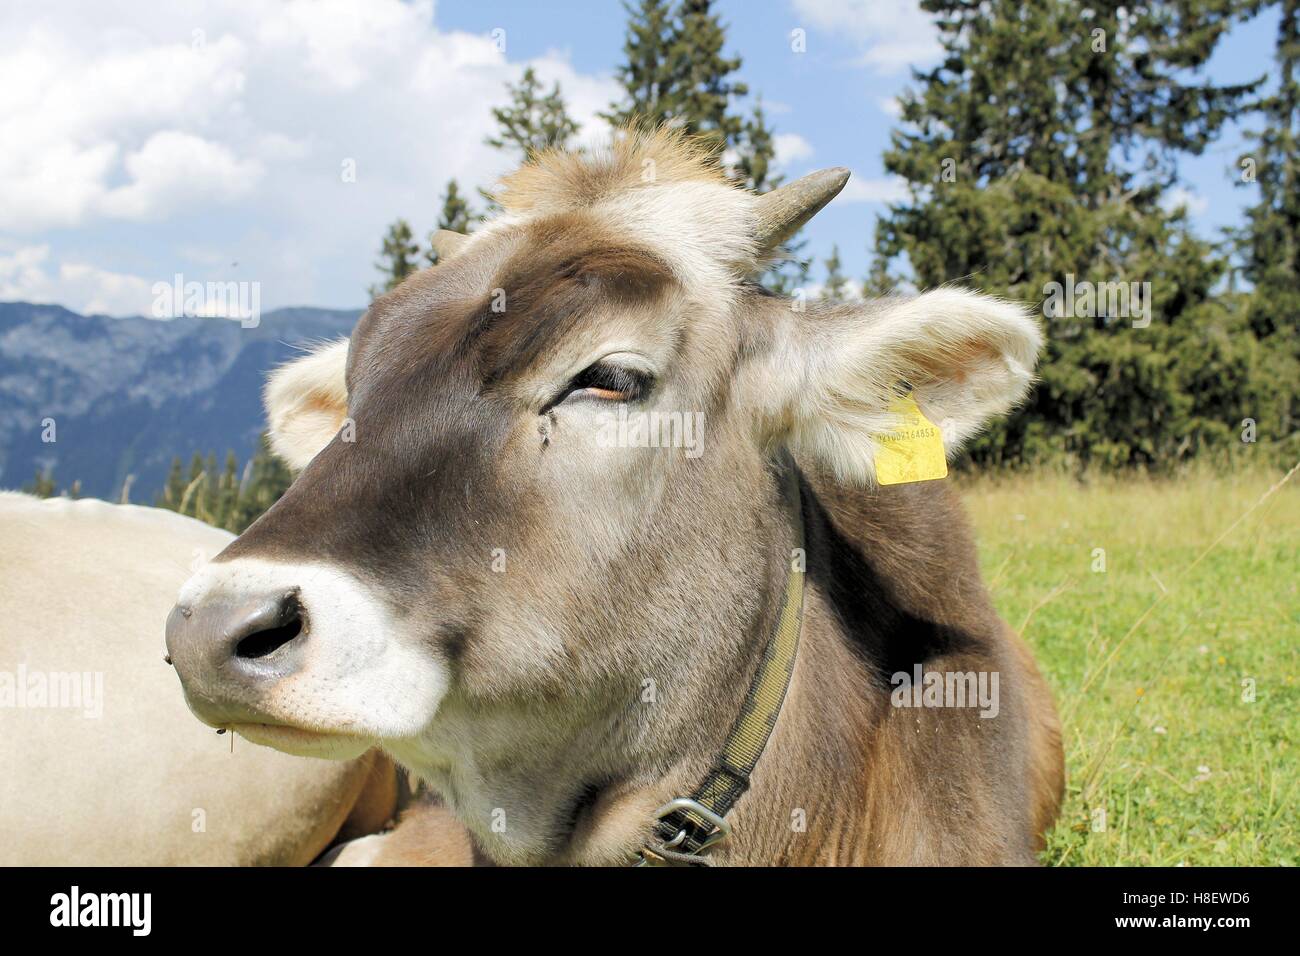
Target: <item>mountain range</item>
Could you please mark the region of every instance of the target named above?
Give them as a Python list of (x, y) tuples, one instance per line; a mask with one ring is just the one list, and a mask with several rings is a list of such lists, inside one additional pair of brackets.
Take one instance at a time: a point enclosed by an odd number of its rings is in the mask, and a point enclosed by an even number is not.
[(79, 479), (83, 495), (117, 500), (129, 479), (130, 501), (149, 504), (163, 486), (173, 457), (179, 455), (187, 468), (192, 454), (215, 452), (220, 463), (231, 449), (243, 464), (253, 454), (265, 425), (260, 395), (268, 371), (317, 342), (349, 334), (361, 311), (312, 308), (289, 308), (266, 312), (252, 328), (227, 318), (120, 318), (79, 314), (55, 305), (0, 301), (0, 488), (16, 489), (47, 470), (62, 489)]

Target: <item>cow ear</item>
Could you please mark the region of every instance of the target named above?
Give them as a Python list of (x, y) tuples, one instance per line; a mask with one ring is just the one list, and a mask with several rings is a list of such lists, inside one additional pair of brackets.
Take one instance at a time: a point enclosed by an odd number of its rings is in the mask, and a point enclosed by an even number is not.
[(332, 440), (342, 426), (347, 413), (346, 365), (349, 345), (347, 338), (322, 346), (305, 356), (279, 367), (269, 376), (264, 395), (272, 450), (293, 469), (301, 470)]
[(1025, 397), (1043, 339), (1037, 321), (1021, 306), (993, 297), (945, 287), (909, 299), (893, 298), (864, 304), (788, 313), (783, 344), (799, 361), (783, 360), (774, 419), (793, 451), (816, 460), (843, 479), (868, 484), (875, 479), (876, 454), (882, 437), (896, 437), (901, 421), (898, 399), (908, 388), (922, 414), (940, 430), (946, 455), (950, 458), (993, 417), (1003, 414)]
[(470, 237), (465, 234), (444, 229), (440, 229), (430, 236), (430, 243), (440, 262), (447, 261), (463, 249), (468, 242)]

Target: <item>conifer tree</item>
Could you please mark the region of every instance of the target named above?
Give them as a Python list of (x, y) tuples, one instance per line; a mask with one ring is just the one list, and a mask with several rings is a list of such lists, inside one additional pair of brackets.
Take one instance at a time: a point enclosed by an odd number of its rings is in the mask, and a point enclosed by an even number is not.
[(185, 483), (180, 456), (173, 456), (162, 494), (160, 503), (165, 503), (173, 506), (179, 503), (184, 493)]
[(509, 105), (492, 109), (492, 114), (498, 125), (498, 134), (485, 139), (487, 144), (501, 150), (515, 152), (521, 161), (526, 161), (539, 152), (548, 148), (568, 146), (580, 127), (568, 114), (558, 82), (554, 83), (549, 92), (545, 92), (532, 67), (527, 67), (518, 84), (506, 84), (511, 99)]
[(741, 66), (741, 57), (725, 57), (726, 32), (719, 15), (712, 8), (712, 0), (681, 0), (669, 39), (669, 60), (674, 81), (676, 107), (674, 116), (689, 133), (712, 139), (720, 149), (738, 144), (744, 129), (744, 121), (731, 112), (732, 101), (747, 96), (748, 86), (732, 77)]
[(53, 468), (38, 468), (32, 481), (23, 485), (21, 491), (42, 498), (54, 497), (57, 493), (57, 484), (53, 478)]
[(1293, 460), (1300, 449), (1300, 435), (1296, 435), (1300, 384), (1300, 0), (1272, 0), (1251, 5), (1251, 13), (1275, 8), (1279, 18), (1275, 46), (1275, 87), (1253, 105), (1262, 122), (1260, 130), (1247, 133), (1250, 143), (1247, 153), (1238, 159), (1237, 186), (1257, 190), (1259, 200), (1247, 209), (1245, 226), (1232, 234), (1242, 265), (1242, 273), (1252, 287), (1247, 304), (1247, 322), (1263, 353), (1261, 359), (1269, 385), (1260, 396), (1261, 431), (1292, 442), (1282, 450), (1282, 460)]
[(772, 168), (775, 158), (775, 147), (773, 129), (768, 125), (760, 97), (749, 119), (745, 121), (737, 147), (735, 170), (736, 176), (743, 181), (748, 188), (757, 193), (764, 193), (780, 184), (782, 177), (774, 173)]
[(678, 89), (673, 73), (671, 45), (673, 41), (673, 12), (670, 0), (642, 0), (637, 7), (625, 2), (623, 7), (628, 15), (628, 26), (623, 48), (624, 60), (616, 71), (616, 76), (624, 92), (624, 99), (600, 115), (617, 129), (631, 125), (643, 125), (651, 128), (669, 123), (678, 113)]
[(1240, 236), (1245, 276), (1255, 288), (1255, 301), (1251, 310), (1251, 325), (1262, 338), (1276, 333), (1286, 316), (1294, 322), (1300, 321), (1300, 0), (1284, 0), (1276, 4), (1280, 17), (1276, 46), (1276, 90), (1260, 99), (1255, 108), (1263, 121), (1261, 129), (1247, 134), (1253, 145), (1240, 160), (1241, 186), (1257, 185), (1260, 200), (1247, 210), (1247, 225)]
[[(1164, 465), (1226, 435), (1225, 425), (1197, 411), (1215, 406), (1238, 382), (1227, 380), (1212, 393), (1196, 393), (1179, 344), (1219, 327), (1227, 353), (1237, 348), (1223, 325), (1232, 321), (1210, 294), (1225, 268), (1209, 244), (1193, 235), (1184, 213), (1163, 208), (1162, 201), (1177, 179), (1178, 158), (1204, 149), (1254, 85), (1220, 86), (1188, 78), (1206, 62), (1235, 14), (1234, 4), (1204, 1), (1079, 3), (1071, 0), (993, 0), (976, 6), (960, 0), (923, 0), (922, 7), (936, 16), (945, 58), (935, 69), (915, 75), (919, 87), (901, 97), (902, 121), (885, 156), (885, 169), (907, 180), (910, 195), (879, 220), (871, 292), (907, 279), (923, 289), (955, 280), (1042, 308), (1052, 283), (1150, 283), (1150, 324), (1130, 311), (1091, 304), (1044, 318), (1049, 341), (1032, 404), (974, 444), (973, 454), (984, 461), (1024, 460), (1060, 454), (1108, 465)], [(1240, 368), (1242, 358), (1224, 354), (1225, 367)]]
[(845, 298), (848, 287), (848, 280), (842, 270), (842, 264), (837, 244), (833, 245), (831, 255), (825, 260), (826, 278), (820, 297), (822, 299), (832, 301), (840, 301)]
[[(242, 470), (234, 451), (227, 451), (223, 470), (217, 471), (215, 454), (203, 455), (196, 451), (191, 463), (190, 481), (182, 486), (173, 485), (157, 497), (155, 506), (179, 512), (236, 533), (242, 532), (277, 500), (289, 486), (293, 477), (286, 466), (270, 452), (267, 436), (263, 433), (258, 448)], [(178, 474), (179, 459), (174, 459), (171, 479)], [(70, 493), (75, 497), (79, 492), (79, 484), (75, 483)]]
[(213, 510), (213, 522), (216, 526), (234, 531), (234, 520), (236, 516), (240, 487), (238, 461), (233, 450), (228, 450), (223, 471), (218, 482), (217, 498)]
[(381, 282), (370, 287), (369, 293), (372, 300), (395, 288), (419, 269), (418, 258), (421, 251), (407, 220), (398, 218), (390, 227), (382, 242), (381, 259), (374, 264), (384, 278)]
[(261, 436), (258, 449), (250, 461), (248, 482), (241, 485), (233, 518), (230, 523), (232, 531), (241, 531), (246, 528), (280, 498), (292, 482), (293, 476), (286, 465), (270, 451), (266, 433)]
[(642, 0), (636, 7), (624, 2), (623, 8), (628, 15), (628, 30), (623, 42), (623, 61), (615, 71), (615, 75), (625, 97), (600, 116), (612, 126), (619, 127), (639, 124), (651, 127), (666, 125), (677, 113), (676, 92), (668, 52), (672, 42), (672, 4), (667, 0)]
[(633, 125), (648, 128), (665, 125), (681, 128), (712, 143), (717, 152), (732, 157), (728, 173), (756, 192), (764, 192), (780, 182), (769, 171), (774, 158), (773, 135), (759, 102), (747, 120), (733, 110), (737, 102), (748, 94), (748, 86), (735, 77), (743, 62), (739, 56), (725, 56), (726, 28), (710, 0), (683, 0), (675, 6), (663, 0), (643, 0), (638, 6), (624, 5), (629, 17), (624, 47), (625, 60), (616, 71), (624, 96), (602, 116), (616, 126)]

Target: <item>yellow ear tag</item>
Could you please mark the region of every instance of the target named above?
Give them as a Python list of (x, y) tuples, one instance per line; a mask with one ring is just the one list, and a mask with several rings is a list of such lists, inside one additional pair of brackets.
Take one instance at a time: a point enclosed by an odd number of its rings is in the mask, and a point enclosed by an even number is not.
[(879, 436), (875, 459), (877, 480), (881, 486), (937, 479), (947, 476), (947, 464), (940, 430), (922, 414), (911, 392), (892, 399), (888, 410), (898, 416), (898, 423), (894, 431)]

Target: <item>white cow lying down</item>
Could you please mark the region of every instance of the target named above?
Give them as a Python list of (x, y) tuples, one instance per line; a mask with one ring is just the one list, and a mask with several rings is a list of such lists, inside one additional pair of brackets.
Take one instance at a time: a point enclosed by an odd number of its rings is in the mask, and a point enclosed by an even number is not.
[(236, 740), (216, 734), (189, 714), (173, 672), (164, 661), (164, 623), (181, 585), (197, 564), (219, 553), (233, 536), (168, 511), (89, 500), (40, 499), (0, 491), (0, 865), (307, 864), (338, 837), (359, 837), (379, 830), (395, 811), (396, 777), (392, 764), (376, 752), (347, 763), (294, 757)]

